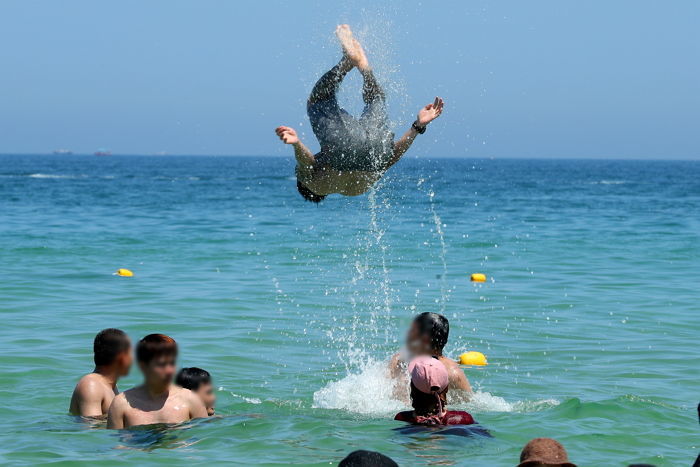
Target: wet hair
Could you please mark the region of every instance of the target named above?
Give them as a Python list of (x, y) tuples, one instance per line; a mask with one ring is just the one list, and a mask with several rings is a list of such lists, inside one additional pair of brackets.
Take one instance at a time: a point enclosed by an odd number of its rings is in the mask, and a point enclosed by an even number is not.
[(338, 463), (338, 467), (398, 467), (398, 464), (390, 458), (378, 452), (362, 450), (355, 450)]
[(123, 352), (127, 352), (130, 348), (130, 342), (128, 337), (124, 331), (114, 328), (108, 328), (101, 331), (95, 336), (93, 345), (94, 357), (94, 362), (96, 366), (103, 366), (112, 364), (115, 360), (117, 356)]
[(171, 356), (176, 357), (178, 353), (178, 349), (176, 341), (169, 336), (162, 334), (149, 334), (140, 340), (137, 345), (136, 352), (137, 360), (142, 363), (148, 363), (157, 358), (164, 356)]
[[(421, 391), (411, 382), (410, 385), (410, 394), (412, 406), (417, 414), (421, 416), (431, 415), (438, 412), (438, 406), (435, 394), (428, 394)], [(443, 409), (447, 403), (446, 395), (447, 395), (448, 388), (444, 388), (446, 389), (437, 396), (441, 398)]]
[(198, 390), (202, 385), (211, 383), (211, 374), (205, 370), (195, 367), (190, 367), (188, 368), (182, 368), (178, 373), (175, 380), (176, 384), (184, 388), (194, 391)]
[(298, 191), (304, 199), (311, 202), (318, 203), (325, 199), (326, 195), (319, 195), (313, 192), (305, 186), (299, 181), (297, 179), (297, 187)]
[(414, 318), (414, 322), (417, 326), (420, 334), (429, 336), (431, 348), (439, 354), (441, 353), (448, 340), (449, 334), (449, 322), (446, 317), (436, 313), (428, 312), (424, 312)]

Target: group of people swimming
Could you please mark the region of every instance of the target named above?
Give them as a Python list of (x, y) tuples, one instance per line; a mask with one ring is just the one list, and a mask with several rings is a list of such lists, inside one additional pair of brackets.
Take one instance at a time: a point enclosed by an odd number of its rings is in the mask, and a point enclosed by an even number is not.
[[(94, 337), (93, 350), (94, 370), (81, 378), (74, 389), (69, 410), (72, 415), (97, 419), (106, 419), (108, 428), (121, 429), (139, 425), (174, 424), (214, 415), (216, 396), (211, 375), (205, 370), (194, 367), (177, 369), (178, 346), (174, 339), (164, 334), (150, 334), (139, 340), (134, 351), (128, 334), (119, 329), (109, 328), (101, 331)], [(407, 334), (405, 348), (390, 360), (387, 372), (396, 382), (396, 397), (410, 401), (414, 409), (396, 414), (395, 420), (417, 425), (469, 425), (477, 423), (468, 412), (447, 410), (447, 393), (450, 388), (459, 391), (467, 398), (471, 393), (471, 387), (464, 373), (457, 363), (444, 357), (443, 351), (449, 336), (449, 322), (443, 315), (426, 312), (416, 316)], [(135, 356), (139, 369), (143, 375), (143, 384), (120, 393), (117, 386), (119, 379), (129, 374)]]
[[(175, 339), (163, 334), (150, 334), (139, 340), (134, 353), (129, 337), (121, 329), (109, 328), (98, 332), (93, 343), (95, 369), (80, 379), (73, 392), (69, 410), (72, 415), (95, 419), (106, 419), (108, 428), (121, 429), (141, 425), (182, 423), (194, 419), (214, 415), (215, 397), (211, 375), (206, 371), (196, 367), (182, 368), (176, 375), (178, 348)], [(133, 352), (144, 379), (143, 384), (120, 393), (117, 387), (118, 380), (129, 373), (133, 361)]]

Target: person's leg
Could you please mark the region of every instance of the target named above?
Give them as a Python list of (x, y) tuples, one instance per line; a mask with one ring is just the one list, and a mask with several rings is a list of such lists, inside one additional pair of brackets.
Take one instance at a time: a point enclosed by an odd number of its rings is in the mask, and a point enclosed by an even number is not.
[(366, 106), (369, 106), (379, 100), (384, 101), (385, 97), (384, 92), (378, 83), (371, 69), (367, 69), (361, 72), (363, 79), (363, 100)]
[(335, 99), (335, 95), (339, 86), (343, 79), (354, 66), (347, 56), (343, 56), (340, 62), (330, 70), (323, 75), (317, 82), (312, 90), (308, 100), (308, 104), (312, 105), (318, 102), (326, 100)]

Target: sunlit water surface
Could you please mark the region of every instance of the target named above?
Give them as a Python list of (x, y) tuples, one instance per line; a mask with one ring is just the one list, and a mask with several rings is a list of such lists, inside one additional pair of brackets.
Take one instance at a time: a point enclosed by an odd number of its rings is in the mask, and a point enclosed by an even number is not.
[[(691, 465), (700, 445), (695, 406), (699, 400), (700, 164), (695, 162), (440, 160), (407, 159), (396, 166), (374, 193), (356, 198), (331, 197), (316, 207), (296, 195), (291, 158), (0, 156), (0, 434), (0, 461), (9, 464), (206, 464), (211, 463), (329, 465), (356, 448), (380, 450), (402, 464), (515, 466), (521, 446), (535, 435), (559, 438), (579, 465), (619, 465), (647, 461), (660, 466)], [(74, 381), (91, 369), (91, 341), (103, 327), (121, 327), (135, 339), (153, 331), (171, 334), (181, 345), (181, 364), (209, 369), (219, 390), (218, 418), (175, 428), (162, 427), (118, 433), (80, 422), (66, 414)], [(488, 355), (488, 367), (465, 369), (477, 392), (473, 402), (456, 406), (470, 411), (494, 438), (400, 432), (392, 417), (406, 405), (393, 398), (383, 362), (399, 347), (412, 315), (424, 311), (444, 312), (451, 322), (448, 356), (475, 349)], [(140, 382), (137, 369), (119, 385), (123, 389)], [(473, 271), (488, 274), (487, 284), (469, 283)], [(120, 266), (134, 270), (133, 279), (111, 275)]]

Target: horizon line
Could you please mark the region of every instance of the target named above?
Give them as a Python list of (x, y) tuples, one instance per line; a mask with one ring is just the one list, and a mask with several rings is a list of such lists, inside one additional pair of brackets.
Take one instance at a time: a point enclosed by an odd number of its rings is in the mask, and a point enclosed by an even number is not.
[[(695, 162), (700, 161), (700, 155), (693, 158), (689, 157), (681, 158), (674, 156), (670, 158), (658, 158), (658, 156), (644, 157), (636, 156), (632, 157), (610, 156), (575, 156), (571, 157), (563, 156), (446, 156), (404, 156), (404, 158), (417, 160), (422, 159), (430, 160), (441, 159), (470, 160), (594, 160), (625, 161), (646, 161), (669, 162)], [(293, 155), (268, 154), (264, 155), (234, 154), (217, 154), (157, 153), (111, 153), (107, 155), (97, 155), (93, 153), (72, 152), (65, 154), (49, 152), (0, 152), (0, 156), (49, 156), (59, 158), (69, 156), (102, 157), (158, 157), (162, 158), (173, 157), (228, 157), (251, 158), (267, 158), (294, 159)]]

